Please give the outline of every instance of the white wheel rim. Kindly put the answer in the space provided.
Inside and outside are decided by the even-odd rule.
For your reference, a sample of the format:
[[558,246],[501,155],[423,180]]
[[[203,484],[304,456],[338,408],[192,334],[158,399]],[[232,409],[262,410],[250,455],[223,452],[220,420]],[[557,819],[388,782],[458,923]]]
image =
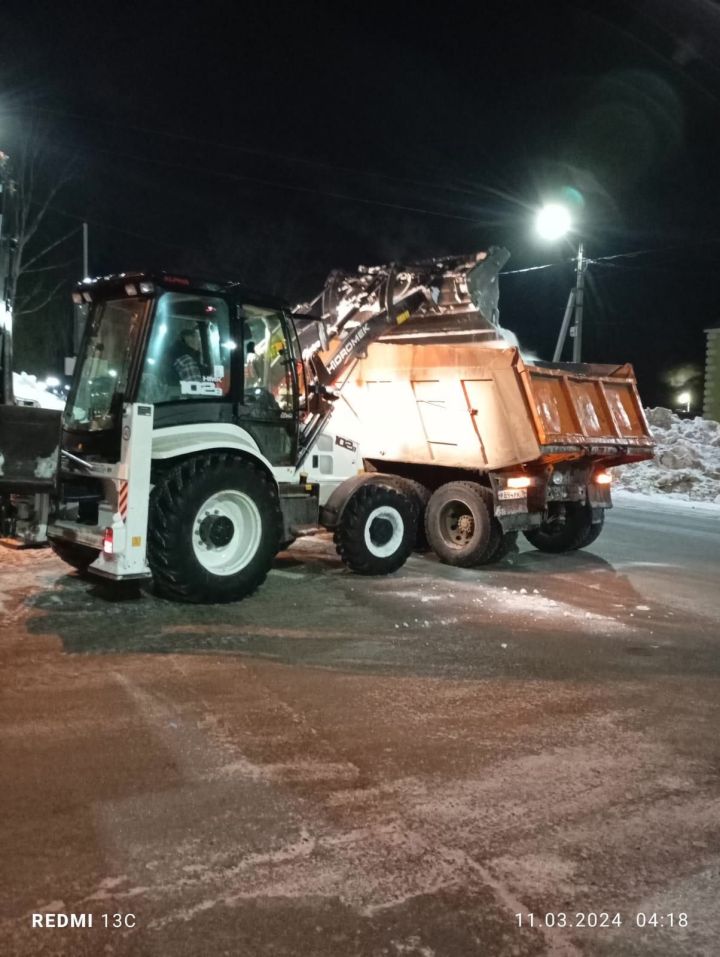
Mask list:
[[[382,506],[373,510],[367,517],[364,528],[364,540],[367,548],[373,556],[380,558],[388,557],[394,553],[402,542],[404,534],[404,523],[401,515],[396,509],[388,506]],[[392,530],[390,538],[382,544],[373,538],[373,523],[377,520],[381,520],[390,524]]]
[[[202,567],[215,575],[226,576],[234,574],[246,567],[256,554],[262,537],[262,520],[255,502],[244,492],[229,489],[213,494],[199,509],[193,524],[192,543],[195,556]],[[232,522],[232,536],[226,544],[215,544],[208,539],[207,528],[219,519]]]

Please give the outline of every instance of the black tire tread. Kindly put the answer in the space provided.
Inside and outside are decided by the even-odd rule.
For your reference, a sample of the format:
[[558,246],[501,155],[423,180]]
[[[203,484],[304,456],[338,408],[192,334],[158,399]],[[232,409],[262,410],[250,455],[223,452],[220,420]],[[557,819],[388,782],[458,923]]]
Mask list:
[[601,521],[590,525],[583,539],[578,546],[578,548],[583,548],[587,547],[596,541],[603,529],[604,525],[604,510],[603,512]]
[[[490,527],[489,537],[483,548],[477,547],[474,552],[467,555],[455,554],[450,550],[444,555],[434,549],[444,563],[461,567],[473,567],[489,562],[502,543],[502,529],[492,513],[492,491],[476,482],[462,481],[455,481],[439,487],[438,492],[450,486],[466,490],[473,495],[478,495],[482,504],[486,511]],[[428,508],[425,514],[425,525],[428,541],[433,542],[434,535],[430,526],[432,517]]]
[[[380,560],[368,554],[364,544],[364,525],[367,512],[387,501],[387,496],[395,497],[394,505],[401,511],[409,511],[410,516],[417,520],[417,508],[413,497],[408,493],[401,491],[395,482],[385,485],[378,482],[367,482],[359,487],[345,507],[340,522],[334,532],[334,541],[337,553],[345,564],[355,573],[363,575],[389,574],[399,569],[405,562],[411,553],[416,535],[416,528],[411,525],[412,536],[394,556],[392,561]],[[383,563],[382,570],[379,562]]]
[[526,539],[536,548],[547,553],[558,554],[577,550],[586,547],[596,540],[602,531],[604,518],[600,523],[593,524],[589,523],[590,506],[585,503],[569,503],[576,504],[576,508],[572,509],[561,534],[555,535],[547,533],[542,525],[524,532]]
[[399,486],[411,496],[415,498],[418,506],[418,529],[414,547],[414,551],[425,552],[430,551],[430,545],[427,539],[425,528],[424,517],[426,508],[432,493],[426,486],[416,480],[403,477],[399,477]]
[[147,553],[156,591],[163,597],[191,603],[207,602],[207,589],[198,582],[189,581],[176,562],[177,550],[187,548],[187,544],[177,540],[186,516],[183,501],[185,495],[199,477],[205,479],[230,467],[240,467],[269,494],[269,499],[274,502],[274,514],[270,516],[277,530],[277,539],[269,559],[243,588],[241,593],[212,598],[211,601],[235,601],[250,595],[264,582],[274,556],[279,548],[282,525],[282,515],[276,491],[266,473],[251,462],[229,452],[220,451],[186,458],[157,477],[151,496],[148,525]]

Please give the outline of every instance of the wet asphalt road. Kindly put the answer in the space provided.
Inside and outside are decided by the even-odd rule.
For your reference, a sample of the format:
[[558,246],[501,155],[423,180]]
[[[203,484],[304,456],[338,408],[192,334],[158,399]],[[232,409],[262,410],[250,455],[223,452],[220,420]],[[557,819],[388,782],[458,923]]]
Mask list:
[[[362,579],[343,570],[328,539],[303,540],[281,556],[258,595],[235,606],[181,607],[148,596],[120,599],[71,573],[48,552],[0,552],[2,790],[0,794],[0,952],[21,955],[374,955],[431,957],[479,955],[716,955],[720,949],[720,514],[621,505],[590,552],[546,556],[527,548],[493,570],[456,571],[420,555],[390,579]],[[93,914],[93,928],[32,928],[32,914]]]

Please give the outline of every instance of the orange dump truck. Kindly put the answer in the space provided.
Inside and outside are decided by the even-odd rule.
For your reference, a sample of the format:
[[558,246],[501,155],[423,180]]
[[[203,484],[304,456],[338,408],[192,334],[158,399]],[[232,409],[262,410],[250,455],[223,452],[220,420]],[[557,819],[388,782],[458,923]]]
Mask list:
[[560,552],[587,546],[596,539],[602,529],[605,511],[611,504],[609,467],[652,457],[653,444],[630,365],[525,363],[517,349],[497,340],[448,341],[446,336],[421,340],[397,335],[371,343],[342,386],[342,397],[355,419],[364,425],[361,446],[366,469],[410,481],[420,499],[428,542],[444,562],[465,566],[481,564],[501,558],[521,529],[532,544],[543,551]]

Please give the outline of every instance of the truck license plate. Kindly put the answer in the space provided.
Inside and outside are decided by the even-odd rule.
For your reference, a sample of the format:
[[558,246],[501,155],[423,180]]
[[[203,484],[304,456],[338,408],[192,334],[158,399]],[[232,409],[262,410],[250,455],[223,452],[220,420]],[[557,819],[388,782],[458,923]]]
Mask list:
[[504,501],[522,499],[526,497],[527,493],[527,489],[502,489],[504,490],[499,490],[497,494],[498,500]]

